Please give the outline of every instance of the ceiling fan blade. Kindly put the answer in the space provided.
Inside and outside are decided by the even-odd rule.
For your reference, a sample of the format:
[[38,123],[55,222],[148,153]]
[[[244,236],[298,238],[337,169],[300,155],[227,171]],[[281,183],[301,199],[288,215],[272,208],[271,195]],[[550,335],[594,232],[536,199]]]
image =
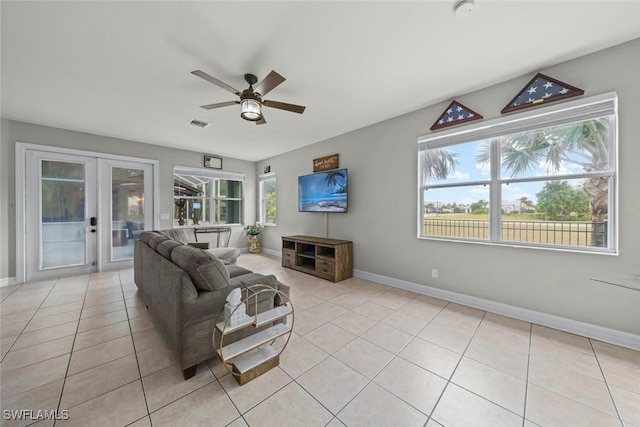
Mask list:
[[261,118],[257,121],[255,122],[257,126],[258,125],[266,124],[266,121],[263,114],[262,114]]
[[209,110],[222,107],[238,104],[241,103],[238,101],[227,101],[229,102],[225,102],[210,104],[201,106],[201,108]]
[[266,95],[266,94],[286,80],[283,76],[272,70],[254,89],[256,93],[257,92],[262,96]]
[[306,107],[304,106],[297,105],[286,103],[276,101],[264,100],[263,105],[268,107],[280,109],[297,113],[302,114],[305,110]]
[[193,74],[228,91],[236,95],[240,95],[240,91],[215,78],[208,74],[200,70],[196,70],[191,72]]

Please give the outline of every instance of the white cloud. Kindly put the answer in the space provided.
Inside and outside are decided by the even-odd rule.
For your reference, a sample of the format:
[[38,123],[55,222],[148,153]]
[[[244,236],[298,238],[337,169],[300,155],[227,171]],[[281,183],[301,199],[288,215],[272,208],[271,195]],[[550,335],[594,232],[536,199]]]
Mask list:
[[490,176],[490,166],[488,163],[484,164],[480,164],[476,163],[475,166],[482,176]]
[[447,178],[451,178],[457,180],[469,180],[470,178],[470,174],[467,172],[455,171],[454,173],[449,175]]
[[485,195],[489,196],[489,190],[488,186],[483,186],[481,187],[473,187],[467,192],[471,194]]

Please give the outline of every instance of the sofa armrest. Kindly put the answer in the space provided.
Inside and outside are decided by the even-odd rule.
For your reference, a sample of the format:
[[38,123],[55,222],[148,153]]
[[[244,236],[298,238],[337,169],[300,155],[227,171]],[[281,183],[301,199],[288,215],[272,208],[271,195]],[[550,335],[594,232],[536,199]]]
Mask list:
[[[289,299],[290,297],[290,286],[279,281],[278,282],[278,290],[285,294]],[[274,305],[277,306],[283,305],[284,302],[282,298],[279,294],[277,294],[274,301]]]
[[144,257],[145,275],[145,287],[148,292],[143,292],[143,297],[156,326],[177,354],[181,354],[182,342],[181,338],[183,319],[182,304],[184,292],[183,288],[191,282],[187,273],[157,253],[153,260],[149,260],[150,257]]
[[188,245],[196,248],[203,249],[210,249],[210,242],[189,242]]

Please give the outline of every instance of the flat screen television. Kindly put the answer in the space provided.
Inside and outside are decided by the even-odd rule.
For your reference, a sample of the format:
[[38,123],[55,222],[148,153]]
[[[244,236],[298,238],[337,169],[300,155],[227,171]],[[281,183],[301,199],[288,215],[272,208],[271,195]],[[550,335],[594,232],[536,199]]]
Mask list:
[[298,208],[299,212],[347,212],[348,198],[348,176],[347,169],[339,169],[335,170],[327,171],[301,176],[298,179]]

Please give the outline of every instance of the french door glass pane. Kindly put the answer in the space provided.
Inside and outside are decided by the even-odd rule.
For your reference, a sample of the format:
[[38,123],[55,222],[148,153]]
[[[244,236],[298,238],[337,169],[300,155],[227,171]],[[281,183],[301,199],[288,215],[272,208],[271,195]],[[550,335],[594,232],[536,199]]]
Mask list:
[[134,242],[144,228],[144,171],[139,169],[112,167],[112,219],[111,223],[112,261],[132,259],[134,250]]
[[41,241],[42,245],[41,268],[48,268],[86,264],[85,215],[85,164],[43,160],[41,166]]

